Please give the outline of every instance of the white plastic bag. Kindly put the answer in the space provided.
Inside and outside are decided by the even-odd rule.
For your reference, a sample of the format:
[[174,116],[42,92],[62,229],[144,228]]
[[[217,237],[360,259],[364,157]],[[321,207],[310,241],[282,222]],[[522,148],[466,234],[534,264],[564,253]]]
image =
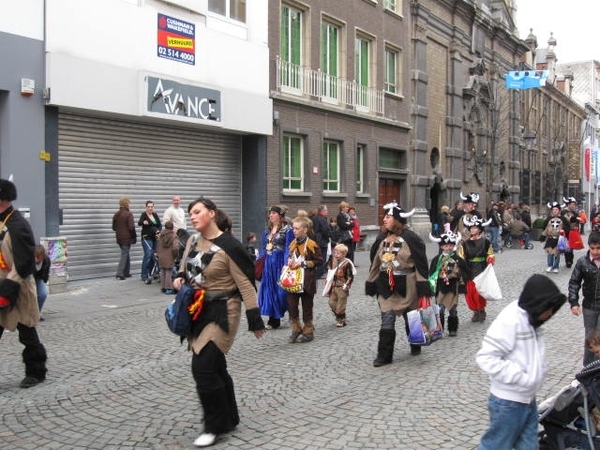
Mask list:
[[325,284],[322,292],[322,296],[325,297],[329,296],[330,291],[332,287],[335,273],[337,269],[338,268],[334,268],[332,269],[328,269],[328,272],[325,280]]
[[473,281],[479,294],[487,300],[492,301],[501,300],[502,296],[500,287],[492,264],[488,264],[485,270],[474,278]]

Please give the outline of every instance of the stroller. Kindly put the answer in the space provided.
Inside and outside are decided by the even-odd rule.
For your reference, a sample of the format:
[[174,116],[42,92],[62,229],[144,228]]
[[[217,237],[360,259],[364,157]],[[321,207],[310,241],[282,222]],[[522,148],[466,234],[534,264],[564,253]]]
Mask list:
[[178,269],[180,265],[182,257],[186,247],[188,239],[190,238],[190,234],[187,230],[183,229],[178,229],[176,233],[179,244],[179,252],[177,257],[175,261],[175,264],[173,268],[173,277],[177,276]]
[[[156,252],[152,252],[151,261],[152,265],[150,269],[148,274],[150,280],[159,281],[160,277],[160,271],[157,254]],[[147,247],[148,248],[150,248],[150,243],[149,245],[147,241],[148,240],[142,239],[143,245]]]
[[592,362],[575,375],[575,380],[556,394],[538,405],[539,422],[543,428],[539,433],[540,449],[549,450],[585,449],[590,450],[600,450],[600,434],[595,424],[600,422],[596,421],[596,417],[600,418],[600,412],[596,406],[600,404],[600,360]]
[[[505,224],[502,231],[502,238],[504,242],[504,246],[508,248],[513,248],[513,240],[518,240],[521,247],[528,249],[533,249],[534,246],[529,239],[529,228],[522,220],[516,219],[507,224]],[[527,239],[524,238],[527,233]],[[525,242],[527,242],[527,246],[525,247]]]

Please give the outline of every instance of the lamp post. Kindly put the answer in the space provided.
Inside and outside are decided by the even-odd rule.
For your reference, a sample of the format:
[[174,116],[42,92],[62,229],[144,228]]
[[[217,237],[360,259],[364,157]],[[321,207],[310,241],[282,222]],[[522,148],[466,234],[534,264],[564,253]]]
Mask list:
[[522,200],[527,204],[531,204],[531,176],[535,167],[534,151],[537,136],[535,131],[527,130],[523,135],[523,141],[525,142],[526,158],[527,163],[521,169],[523,174],[521,178],[521,185],[522,189],[527,191],[521,193]]

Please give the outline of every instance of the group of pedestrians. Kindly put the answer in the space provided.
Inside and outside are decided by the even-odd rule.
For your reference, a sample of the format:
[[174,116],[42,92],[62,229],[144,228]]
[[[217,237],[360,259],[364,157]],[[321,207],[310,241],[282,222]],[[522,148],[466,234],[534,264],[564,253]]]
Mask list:
[[[143,252],[143,258],[141,266],[141,280],[146,284],[152,284],[154,274],[159,278],[162,292],[166,294],[173,294],[172,279],[173,271],[180,252],[180,243],[177,236],[178,230],[187,230],[185,211],[180,205],[181,201],[179,196],[173,196],[171,205],[164,212],[162,220],[154,210],[155,206],[153,201],[149,200],[145,202],[145,210],[141,214],[136,224],[141,227],[141,241]],[[121,198],[119,202],[119,209],[113,217],[112,227],[116,235],[116,240],[121,252],[116,275],[116,280],[124,280],[131,277],[130,256],[131,246],[137,243],[137,231],[135,227],[133,214],[130,210],[131,202],[129,198]]]
[[[325,274],[331,272],[329,295],[332,312],[336,318],[336,325],[342,327],[346,325],[345,312],[345,302],[352,282],[354,267],[354,253],[357,243],[360,239],[360,226],[355,209],[346,202],[340,202],[337,216],[328,221],[328,205],[320,205],[313,214],[299,214],[290,220],[287,207],[280,205],[271,206],[268,213],[268,223],[262,234],[261,247],[258,256],[262,270],[258,298],[261,314],[268,317],[267,328],[276,329],[280,327],[282,318],[289,312],[293,332],[287,340],[291,343],[300,343],[313,341],[314,329],[312,323],[312,306],[316,292],[316,280],[325,278]],[[287,292],[281,285],[280,279],[284,266],[294,266],[296,257],[304,260],[304,288],[301,294]],[[301,301],[303,314],[303,326],[296,315],[298,301]],[[299,230],[295,233],[294,224],[297,220]],[[306,235],[301,233],[306,224]],[[299,239],[304,245],[298,245]],[[344,262],[350,262],[351,266]]]
[[[291,344],[311,342],[314,338],[313,303],[319,271],[324,266],[327,273],[323,295],[327,295],[337,328],[346,326],[345,306],[357,270],[351,258],[350,233],[333,242],[327,219],[328,209],[323,204],[311,218],[300,214],[289,220],[285,206],[275,205],[269,208],[267,226],[263,233],[258,258],[264,258],[258,293],[255,287],[254,258],[230,232],[231,220],[212,200],[201,197],[189,204],[188,211],[196,236],[188,240],[172,288],[179,291],[185,283],[193,288],[194,307],[200,312],[187,339],[192,353],[192,372],[204,419],[204,429],[193,444],[199,447],[214,445],[218,435],[232,430],[240,423],[233,383],[224,357],[231,347],[239,326],[242,300],[245,306],[249,331],[261,338],[268,328],[278,329],[285,314],[289,315],[291,333],[287,340]],[[391,364],[396,340],[396,318],[403,316],[408,335],[407,312],[423,307],[432,296],[440,307],[440,321],[450,336],[458,335],[458,295],[464,292],[467,305],[473,312],[473,321],[484,322],[486,299],[478,293],[473,278],[495,263],[494,244],[484,236],[485,227],[490,226],[496,213],[493,204],[487,220],[477,211],[478,193],[461,194],[461,199],[436,237],[440,250],[429,262],[424,241],[406,225],[414,210],[407,211],[394,201],[384,206],[383,226],[370,252],[371,262],[365,286],[366,294],[377,298],[381,318],[374,367]],[[534,399],[545,375],[543,343],[538,328],[553,315],[567,299],[550,279],[542,275],[534,275],[526,283],[520,296],[500,313],[488,330],[476,358],[478,364],[490,377],[490,429],[483,435],[480,449],[500,448],[504,445],[529,445],[532,441],[533,418],[537,418]],[[0,179],[0,219],[6,225],[0,249],[0,262],[6,261],[7,267],[0,266],[0,337],[4,328],[18,330],[23,343],[26,374],[21,387],[34,386],[46,378],[46,354],[35,330],[42,304],[31,304],[32,296],[24,297],[34,285],[33,271],[43,270],[45,259],[35,254],[31,229],[10,204],[17,197],[13,185]],[[588,239],[589,252],[577,261],[570,280],[568,300],[573,314],[583,313],[586,335],[600,327],[600,302],[593,287],[600,279],[600,233],[591,233]],[[142,239],[159,243],[163,235],[170,235],[172,250],[176,224],[172,216],[161,221],[149,201],[138,222],[142,229]],[[579,216],[567,206],[564,211],[554,202],[543,233],[547,246],[551,249],[556,227],[566,234],[581,222]],[[287,292],[280,281],[283,266],[304,271],[304,284],[301,292]],[[119,211],[115,216],[115,228],[125,224],[131,238],[136,238],[128,200],[122,198]],[[339,230],[353,223],[352,207],[342,201],[335,222]],[[124,278],[130,274],[127,258],[119,267]],[[590,344],[583,363],[595,359]],[[420,355],[422,346],[410,345],[411,355]],[[582,284],[584,300],[580,308],[578,294]],[[266,327],[261,316],[269,317]]]

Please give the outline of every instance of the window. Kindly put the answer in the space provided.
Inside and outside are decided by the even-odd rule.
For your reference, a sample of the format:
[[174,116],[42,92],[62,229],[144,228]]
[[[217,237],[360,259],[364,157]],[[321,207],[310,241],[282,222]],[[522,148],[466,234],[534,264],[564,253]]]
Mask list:
[[399,52],[391,48],[385,48],[384,75],[384,91],[395,94],[400,94],[399,83],[398,71],[399,57]]
[[321,70],[324,75],[322,84],[323,90],[322,95],[327,97],[338,98],[338,84],[339,70],[338,66],[339,58],[339,50],[340,28],[330,23],[323,22],[322,27],[321,56]]
[[295,88],[301,88],[302,45],[302,12],[287,5],[282,5],[281,24],[281,44],[280,52],[281,60],[284,65],[281,76],[283,85],[289,86]]
[[370,82],[370,48],[371,42],[365,38],[357,37],[355,43],[355,80],[357,84],[357,104],[363,106],[368,106],[368,89]]
[[340,147],[339,143],[328,141],[323,143],[322,165],[323,163],[323,192],[340,192],[340,181],[339,177],[340,171]]
[[382,148],[379,152],[379,165],[380,169],[397,170],[403,169],[407,169],[407,160],[405,151],[400,151],[392,149],[386,149]]
[[384,0],[383,5],[384,3],[384,8],[397,13],[399,8],[399,4],[398,3],[402,0]]
[[365,161],[366,147],[362,144],[358,144],[356,150],[356,193],[365,193],[365,181],[364,179],[365,169],[364,165]]
[[208,11],[242,22],[246,23],[246,0],[208,0]]
[[303,141],[300,136],[284,135],[283,140],[283,153],[282,157],[283,161],[283,166],[282,170],[283,176],[283,190],[292,191],[303,191]]

